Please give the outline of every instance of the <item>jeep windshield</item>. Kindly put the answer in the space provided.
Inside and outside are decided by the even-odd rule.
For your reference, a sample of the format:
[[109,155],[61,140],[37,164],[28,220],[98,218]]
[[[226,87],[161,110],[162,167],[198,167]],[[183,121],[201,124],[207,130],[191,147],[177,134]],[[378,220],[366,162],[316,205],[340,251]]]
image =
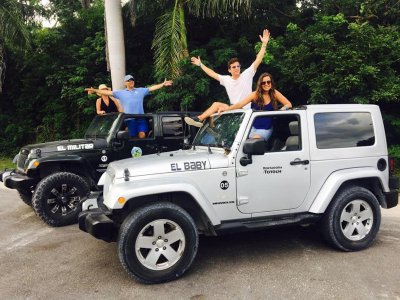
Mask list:
[[99,115],[94,118],[86,131],[85,136],[85,138],[103,138],[108,137],[110,132],[112,129],[114,124],[117,120],[119,114],[116,114],[112,113],[114,114]]
[[242,122],[243,118],[245,114],[242,112],[238,113],[234,113],[218,115],[215,115],[209,118],[200,129],[192,145],[199,146],[208,146],[226,148],[230,149],[235,139],[238,130]]

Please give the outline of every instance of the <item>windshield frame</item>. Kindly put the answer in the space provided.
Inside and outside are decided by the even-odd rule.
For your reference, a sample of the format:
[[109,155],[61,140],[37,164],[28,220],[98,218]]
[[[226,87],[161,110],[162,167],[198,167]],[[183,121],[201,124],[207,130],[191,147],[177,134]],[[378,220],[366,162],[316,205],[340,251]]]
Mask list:
[[215,114],[210,117],[204,121],[203,126],[199,130],[192,144],[194,146],[214,147],[226,149],[230,150],[235,141],[246,114],[244,111],[236,111],[231,113]]
[[[109,113],[111,114],[99,115],[95,116],[87,129],[86,129],[84,137],[87,139],[92,138],[96,139],[99,138],[106,138],[110,137],[115,130],[115,128],[117,125],[120,114],[118,113]],[[100,126],[103,125],[107,122],[108,127],[107,125],[105,129]]]

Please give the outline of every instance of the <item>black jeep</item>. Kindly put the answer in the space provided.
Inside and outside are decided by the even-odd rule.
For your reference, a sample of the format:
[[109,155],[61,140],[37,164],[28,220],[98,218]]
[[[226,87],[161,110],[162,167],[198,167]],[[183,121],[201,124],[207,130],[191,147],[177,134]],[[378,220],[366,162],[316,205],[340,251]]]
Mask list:
[[[35,212],[43,221],[52,226],[62,226],[77,222],[78,215],[81,210],[81,202],[89,194],[90,190],[97,190],[97,183],[101,175],[112,161],[154,153],[176,150],[191,142],[194,137],[197,127],[187,126],[183,119],[187,114],[179,112],[164,112],[139,115],[133,115],[121,113],[115,113],[96,116],[87,130],[83,139],[64,140],[24,146],[14,160],[17,165],[16,170],[0,172],[0,179],[6,187],[17,190],[20,196],[25,203],[32,206]],[[137,118],[143,118],[147,121],[149,129],[145,138],[140,139],[136,136],[131,136],[129,122]]]

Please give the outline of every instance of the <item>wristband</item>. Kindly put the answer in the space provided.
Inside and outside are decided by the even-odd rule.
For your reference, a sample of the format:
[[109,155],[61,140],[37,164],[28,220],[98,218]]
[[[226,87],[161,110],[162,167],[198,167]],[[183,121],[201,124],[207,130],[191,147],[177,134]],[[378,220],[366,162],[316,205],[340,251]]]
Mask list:
[[201,68],[202,64],[201,62],[198,66]]

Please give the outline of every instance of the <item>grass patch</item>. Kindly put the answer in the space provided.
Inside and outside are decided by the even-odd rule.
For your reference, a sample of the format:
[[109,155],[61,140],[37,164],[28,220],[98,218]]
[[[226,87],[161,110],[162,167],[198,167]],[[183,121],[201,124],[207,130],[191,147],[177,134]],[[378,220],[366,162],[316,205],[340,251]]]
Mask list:
[[16,168],[16,165],[12,163],[12,158],[0,157],[0,170],[3,170],[7,168],[12,169]]

